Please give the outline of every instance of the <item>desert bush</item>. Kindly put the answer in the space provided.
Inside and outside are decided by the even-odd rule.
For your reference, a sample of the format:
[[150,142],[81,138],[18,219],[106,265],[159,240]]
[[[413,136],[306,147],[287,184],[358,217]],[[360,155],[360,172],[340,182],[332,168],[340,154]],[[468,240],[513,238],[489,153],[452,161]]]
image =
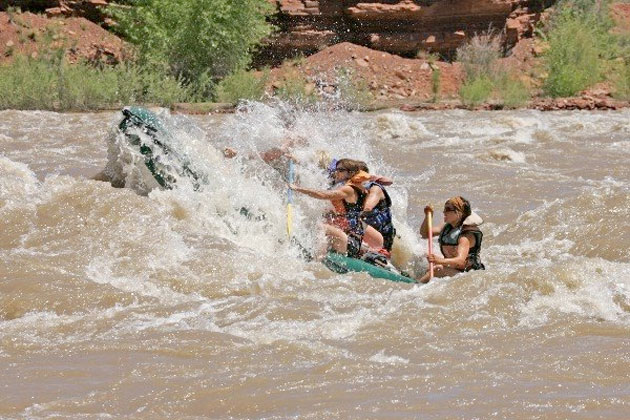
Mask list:
[[245,67],[250,61],[252,52],[265,36],[271,33],[272,27],[266,20],[266,16],[274,10],[267,0],[241,0],[237,2],[230,0],[138,0],[133,3],[133,7],[109,7],[109,12],[118,23],[117,30],[138,48],[140,58],[143,64],[167,70],[173,77],[191,84],[197,84],[197,90],[208,92],[208,80],[217,80]]
[[153,103],[166,105],[191,99],[194,93],[172,77],[148,71],[133,65],[120,65],[113,67],[95,67],[84,62],[69,64],[63,57],[55,56],[49,59],[35,59],[18,55],[13,62],[0,66],[0,109],[92,110],[137,103]]
[[261,75],[243,70],[240,70],[226,77],[218,83],[215,94],[216,101],[235,104],[242,100],[251,100],[258,101],[262,100],[265,94],[265,87],[269,77],[269,70],[263,71]]
[[620,54],[620,43],[610,31],[613,24],[608,11],[609,2],[605,0],[563,0],[558,3],[546,36],[549,47],[543,56],[548,75],[543,86],[544,91],[551,96],[572,96],[604,78],[607,62]]
[[56,75],[52,68],[45,62],[33,60],[23,56],[17,56],[12,63],[0,66],[0,108],[5,109],[9,108],[16,109],[51,109],[57,98],[57,91],[55,83]]
[[586,26],[584,21],[580,18],[575,18],[568,16],[558,21],[549,34],[548,40],[549,48],[546,52],[544,58],[548,74],[543,87],[546,93],[554,97],[563,96],[571,96],[600,80],[602,65],[598,48],[596,31],[591,27]]
[[504,107],[512,109],[522,107],[530,100],[531,96],[529,89],[521,80],[508,72],[504,72],[498,80],[496,84],[497,95],[502,102]]
[[318,98],[311,85],[302,74],[296,71],[292,71],[287,73],[279,88],[274,93],[274,97],[283,101],[299,106],[310,106],[317,102]]
[[373,101],[373,96],[366,81],[362,78],[357,76],[356,72],[348,68],[342,67],[336,71],[336,78],[338,93],[338,104],[342,107],[348,110],[365,110]]
[[469,107],[473,107],[487,101],[490,97],[494,88],[494,84],[491,78],[486,76],[480,76],[473,79],[467,79],[461,87],[459,92],[462,102]]
[[626,100],[630,100],[630,59],[626,58],[619,66],[613,81],[614,83],[614,96],[619,99]]
[[501,57],[501,46],[502,42],[501,37],[490,31],[488,33],[474,36],[471,40],[457,49],[457,61],[463,65],[467,79],[471,79],[493,77],[495,70],[495,66],[497,59]]
[[501,76],[497,62],[501,55],[501,38],[491,31],[488,33],[474,36],[471,40],[457,49],[457,59],[463,66],[466,74],[466,78],[459,92],[462,102],[469,107],[473,107],[487,101],[492,95],[497,83]]
[[433,97],[432,99],[434,103],[440,102],[439,101],[440,92],[441,84],[441,71],[439,67],[435,66],[433,69],[431,77],[432,91]]
[[[515,76],[513,72],[498,61],[501,56],[502,38],[491,31],[489,33],[475,36],[467,43],[457,49],[457,60],[463,64],[466,75],[466,79],[459,92],[462,102],[470,108],[492,99],[499,101],[507,108],[516,108],[522,106],[529,100],[531,95],[527,86]],[[434,97],[437,90],[434,86]]]

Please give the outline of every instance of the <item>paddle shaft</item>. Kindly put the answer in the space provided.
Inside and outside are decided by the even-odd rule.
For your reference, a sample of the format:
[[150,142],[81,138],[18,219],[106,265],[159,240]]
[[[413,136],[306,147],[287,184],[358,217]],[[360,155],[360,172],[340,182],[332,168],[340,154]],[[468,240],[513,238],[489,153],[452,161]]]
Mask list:
[[[290,239],[292,234],[292,214],[293,194],[293,190],[289,187],[287,191],[287,196],[288,200],[287,207],[287,233]],[[288,166],[288,183],[293,185],[294,181],[294,164],[292,159],[289,159]]]
[[[433,215],[432,211],[428,211],[426,215],[427,219],[428,233],[428,253],[433,255],[433,241],[432,243],[433,235]],[[431,280],[434,276],[434,265],[431,261],[429,264],[429,277]]]

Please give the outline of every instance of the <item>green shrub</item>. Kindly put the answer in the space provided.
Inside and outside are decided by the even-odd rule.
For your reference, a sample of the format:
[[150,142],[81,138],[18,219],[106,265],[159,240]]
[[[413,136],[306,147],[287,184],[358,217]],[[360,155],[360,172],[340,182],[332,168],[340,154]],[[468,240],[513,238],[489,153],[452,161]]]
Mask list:
[[618,68],[618,70],[614,79],[614,96],[620,99],[625,100],[630,100],[630,60],[626,59]]
[[496,85],[498,95],[502,101],[505,108],[510,108],[512,109],[522,107],[530,100],[531,96],[530,92],[526,85],[522,81],[515,77],[510,75],[506,72],[501,75]]
[[[141,69],[136,66],[132,66],[127,72],[133,72],[139,83],[141,90],[135,92],[130,89],[129,91],[134,93],[140,102],[145,103],[152,103],[164,106],[169,106],[175,103],[182,102],[192,102],[200,100],[205,100],[208,96],[205,90],[200,90],[200,86],[193,86],[185,84],[175,78],[175,77],[146,69]],[[127,73],[120,73],[123,76]],[[134,102],[131,99],[127,102]]]
[[606,71],[607,61],[613,59],[618,56],[621,50],[620,43],[610,31],[613,25],[609,12],[609,0],[563,0],[558,3],[546,36],[549,46],[543,57],[548,75],[543,86],[544,91],[553,97],[572,96],[604,78]]
[[121,65],[113,67],[94,67],[86,63],[70,64],[57,54],[52,54],[50,58],[33,59],[29,57],[19,56],[11,63],[0,66],[0,109],[9,109],[87,110],[107,108],[134,103],[155,103],[163,105],[169,105],[175,102],[189,100],[193,93],[172,77],[142,69],[132,65]]
[[439,67],[435,66],[433,69],[431,77],[432,89],[433,98],[432,99],[434,103],[440,102],[439,101],[441,82],[441,71]]
[[0,108],[5,109],[9,108],[20,109],[51,109],[53,105],[57,100],[56,75],[54,70],[45,62],[33,60],[23,56],[17,56],[11,64],[0,66]]
[[248,100],[261,101],[265,94],[265,86],[269,77],[269,70],[263,72],[262,76],[258,76],[252,72],[248,72],[243,70],[239,70],[223,79],[217,86],[215,95],[218,102],[222,102],[235,104],[242,100]]
[[494,86],[493,81],[488,77],[481,76],[476,78],[467,80],[461,87],[459,92],[463,103],[469,107],[473,107],[487,101],[491,96]]
[[602,64],[600,59],[596,31],[593,27],[589,27],[581,18],[574,18],[568,15],[559,20],[549,34],[549,48],[546,52],[544,57],[548,75],[543,87],[546,93],[554,97],[571,96],[586,88],[601,79],[601,72]]
[[230,0],[136,0],[133,7],[119,7],[113,6],[107,9],[118,23],[117,30],[138,47],[142,64],[166,70],[177,79],[196,85],[201,80],[205,82],[197,90],[207,91],[207,80],[221,78],[243,68],[249,63],[253,49],[271,32],[273,27],[266,22],[266,16],[274,10],[267,0],[241,0],[237,2]]
[[338,98],[339,105],[348,110],[365,110],[373,101],[373,96],[366,81],[362,78],[357,76],[353,70],[343,67],[337,70],[336,80],[339,97]]
[[311,88],[308,82],[303,75],[296,71],[287,73],[280,87],[274,92],[274,96],[279,99],[293,104],[299,106],[310,106],[317,102],[317,96]]
[[488,100],[492,94],[497,75],[497,61],[500,56],[501,38],[489,32],[488,34],[476,35],[468,42],[457,49],[457,60],[463,65],[466,75],[465,81],[461,87],[459,92],[462,103],[468,107],[473,107]]

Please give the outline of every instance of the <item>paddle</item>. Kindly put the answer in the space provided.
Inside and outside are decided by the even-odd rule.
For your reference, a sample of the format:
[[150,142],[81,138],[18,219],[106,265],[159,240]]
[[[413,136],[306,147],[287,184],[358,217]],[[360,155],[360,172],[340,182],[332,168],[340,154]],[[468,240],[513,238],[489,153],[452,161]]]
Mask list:
[[[433,212],[431,208],[425,208],[425,212],[427,220],[428,232],[428,253],[433,255],[433,244],[432,240],[433,232],[432,233],[433,227]],[[432,279],[434,276],[434,265],[431,261],[429,264],[429,279]]]
[[[287,232],[289,239],[292,239],[292,213],[293,195],[293,191],[290,186],[287,190],[288,201],[287,206]],[[294,163],[292,159],[289,159],[288,166],[288,181],[289,185],[294,184]]]

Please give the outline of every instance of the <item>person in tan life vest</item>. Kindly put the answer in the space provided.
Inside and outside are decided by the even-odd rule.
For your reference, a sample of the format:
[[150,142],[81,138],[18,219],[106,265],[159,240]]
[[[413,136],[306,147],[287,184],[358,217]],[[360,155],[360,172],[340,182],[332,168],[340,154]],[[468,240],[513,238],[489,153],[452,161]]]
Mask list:
[[[438,226],[434,226],[432,231],[433,235],[439,235],[438,239],[442,256],[431,254],[427,255],[427,260],[434,265],[434,277],[446,277],[470,270],[484,270],[485,268],[480,258],[481,245],[483,234],[479,227],[483,222],[480,216],[472,211],[469,201],[459,195],[446,201],[443,211],[444,217],[444,222]],[[420,227],[420,234],[422,238],[428,238],[428,223],[426,214],[433,211],[432,206],[425,206],[425,217]],[[426,283],[431,279],[428,272],[417,280],[422,283]]]

